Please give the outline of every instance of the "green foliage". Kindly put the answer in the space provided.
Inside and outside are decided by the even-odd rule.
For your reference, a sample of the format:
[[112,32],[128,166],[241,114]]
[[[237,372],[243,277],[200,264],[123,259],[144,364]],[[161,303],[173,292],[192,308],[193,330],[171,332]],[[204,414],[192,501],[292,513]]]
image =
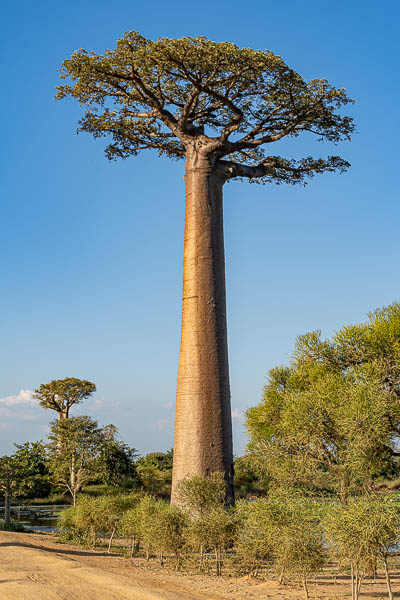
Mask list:
[[165,453],[159,452],[154,452],[138,459],[136,463],[137,473],[140,484],[147,493],[169,496],[172,477],[172,473],[173,451],[171,450]]
[[51,423],[48,448],[49,456],[49,468],[53,482],[59,484],[68,489],[75,503],[77,495],[84,484],[97,479],[98,460],[104,445],[104,432],[93,419],[87,416],[79,416],[60,421],[55,421]]
[[97,469],[99,479],[108,485],[112,485],[116,486],[120,485],[131,486],[137,484],[137,471],[135,461],[137,457],[137,449],[131,448],[126,444],[116,438],[117,429],[113,426],[107,426],[103,429],[104,435],[104,439],[99,457]]
[[31,498],[48,496],[51,490],[51,485],[48,479],[49,472],[48,469],[48,459],[45,447],[42,441],[36,442],[27,442],[23,444],[15,444],[16,450],[13,456],[19,464],[25,481],[30,483],[26,487],[22,496]]
[[90,397],[96,390],[95,384],[85,380],[81,380],[74,378],[66,378],[62,380],[54,380],[47,384],[41,384],[39,388],[34,393],[34,397],[40,404],[43,408],[55,410],[61,416],[68,417],[70,407],[81,402],[85,399]]
[[218,576],[222,574],[223,559],[225,551],[233,545],[235,539],[237,523],[234,512],[221,506],[214,506],[206,512],[191,521],[187,534],[188,540],[192,547],[200,551],[200,569],[202,569],[202,557],[204,549],[213,551],[215,555],[216,565],[216,573]]
[[95,546],[97,540],[100,536],[111,537],[109,547],[111,547],[111,542],[116,532],[120,532],[120,527],[124,513],[132,509],[137,503],[136,495],[128,494],[123,495],[119,494],[110,496],[105,495],[92,497],[85,495],[81,495],[78,500],[76,506],[67,509],[61,512],[58,522],[61,538],[65,541],[71,541],[85,545]]
[[390,591],[390,582],[387,559],[391,548],[397,545],[400,539],[400,517],[398,508],[390,496],[368,496],[350,500],[345,504],[334,503],[327,513],[323,522],[331,555],[342,564],[350,566],[352,575],[352,598],[358,598],[362,580],[370,567],[375,565],[377,560],[383,560],[389,589]]
[[163,510],[164,502],[156,499],[152,496],[145,496],[140,502],[137,507],[137,521],[140,538],[146,550],[147,559],[149,558],[151,550],[156,542],[154,539],[154,534],[152,528],[157,519],[157,515]]
[[368,496],[349,500],[346,504],[336,503],[331,506],[324,519],[324,526],[332,553],[337,559],[347,564],[356,563],[364,567],[368,565],[374,557],[380,558],[388,554],[391,549],[397,544],[400,538],[400,517],[398,509],[390,496]]
[[178,507],[174,507],[160,500],[156,500],[149,511],[149,504],[144,501],[146,508],[140,512],[141,517],[140,524],[141,536],[145,543],[157,556],[162,566],[165,555],[171,553],[175,556],[176,566],[179,566],[180,560],[185,544],[185,529],[187,525],[187,519],[185,515]]
[[194,518],[202,518],[210,511],[224,505],[226,491],[226,486],[223,473],[219,472],[213,472],[208,477],[194,476],[191,478],[186,478],[180,481],[178,487],[178,495],[179,501],[183,508]]
[[73,506],[61,511],[57,523],[60,538],[62,541],[79,543],[87,541],[87,532],[83,529],[78,530],[76,518],[77,512],[77,506]]
[[123,537],[128,538],[132,540],[131,545],[131,557],[134,553],[136,549],[137,551],[139,545],[140,533],[140,529],[139,512],[137,507],[127,510],[122,514],[120,522],[119,527],[120,532]]
[[260,568],[270,563],[281,576],[285,574],[300,578],[307,594],[307,579],[321,568],[325,561],[325,554],[323,548],[323,536],[319,521],[318,505],[310,499],[305,497],[292,489],[276,490],[266,498],[261,498],[249,503],[239,503],[236,508],[239,524],[239,531],[236,539],[235,548],[241,568],[251,575],[257,575]]
[[276,481],[282,483],[335,490],[343,498],[369,488],[377,477],[393,471],[396,452],[395,440],[400,430],[400,389],[397,383],[400,377],[400,306],[395,304],[390,307],[371,313],[369,322],[355,327],[344,327],[332,341],[322,341],[317,332],[301,336],[296,346],[293,362],[289,367],[282,367],[271,370],[261,403],[247,412],[247,424],[251,439],[249,448],[253,464]]
[[25,478],[24,465],[14,453],[13,455],[0,457],[0,490],[4,496],[14,497],[27,493],[32,486],[32,482],[29,478]]
[[291,574],[302,581],[306,599],[308,597],[308,589],[307,584],[308,578],[318,572],[322,567],[326,560],[323,544],[323,533],[320,525],[317,511],[314,503],[309,499],[301,496],[297,496],[289,490],[281,498],[277,497],[279,518],[277,520],[278,527],[275,527],[275,537],[273,542],[274,564],[276,570],[281,573]]
[[274,547],[275,531],[278,524],[270,500],[266,499],[258,499],[253,502],[237,502],[235,509],[239,525],[237,538],[235,544],[235,551],[238,558],[240,569],[252,576],[257,576],[259,569],[272,560]]
[[252,460],[248,456],[234,457],[234,474],[235,496],[237,498],[243,497],[244,498],[250,495],[265,492],[268,487],[269,479],[263,473],[258,470]]
[[25,528],[20,522],[16,521],[10,521],[10,523],[6,523],[5,521],[0,521],[0,531],[7,531],[14,532],[29,533],[29,530],[26,530]]
[[137,461],[137,465],[144,466],[152,466],[156,468],[161,471],[171,471],[173,464],[173,449],[171,449],[165,453],[161,452],[153,452],[141,457]]
[[106,50],[102,56],[80,49],[62,64],[61,77],[70,81],[58,87],[57,99],[73,97],[86,109],[78,130],[90,133],[96,138],[106,136],[112,139],[105,152],[109,159],[134,156],[144,149],[153,149],[172,158],[183,158],[190,149],[199,148],[216,159],[216,167],[226,179],[242,177],[278,183],[301,183],[316,173],[347,169],[348,163],[336,155],[325,159],[306,157],[297,161],[271,155],[268,145],[285,137],[292,138],[306,132],[333,143],[349,139],[354,129],[351,117],[340,115],[340,109],[351,101],[343,88],[337,90],[324,79],[314,79],[308,82],[285,64],[281,57],[271,52],[240,48],[229,42],[216,43],[203,37],[161,38],[154,42],[131,30],[118,41],[115,50]]

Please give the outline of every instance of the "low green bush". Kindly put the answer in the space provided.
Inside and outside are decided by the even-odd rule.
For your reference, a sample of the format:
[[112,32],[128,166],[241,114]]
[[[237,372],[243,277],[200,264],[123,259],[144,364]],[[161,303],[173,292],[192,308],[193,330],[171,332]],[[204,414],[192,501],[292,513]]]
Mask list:
[[22,532],[29,532],[20,522],[16,521],[12,521],[8,524],[5,523],[5,521],[0,521],[0,529],[1,531]]

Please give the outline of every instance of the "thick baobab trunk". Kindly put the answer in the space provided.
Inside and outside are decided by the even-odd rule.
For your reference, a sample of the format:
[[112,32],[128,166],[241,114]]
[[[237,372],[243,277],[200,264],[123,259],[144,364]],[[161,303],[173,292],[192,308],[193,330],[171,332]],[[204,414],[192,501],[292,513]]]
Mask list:
[[69,416],[69,410],[68,408],[63,411],[59,411],[57,414],[58,422],[60,422],[68,418]]
[[177,389],[173,476],[171,503],[179,503],[177,496],[177,485],[183,478],[198,475],[204,476],[217,471],[224,472],[227,486],[227,503],[233,503],[233,469],[232,438],[226,316],[225,266],[224,252],[222,179],[212,167],[210,161],[198,154],[188,154],[185,179],[186,189],[186,207],[183,276],[182,327]]

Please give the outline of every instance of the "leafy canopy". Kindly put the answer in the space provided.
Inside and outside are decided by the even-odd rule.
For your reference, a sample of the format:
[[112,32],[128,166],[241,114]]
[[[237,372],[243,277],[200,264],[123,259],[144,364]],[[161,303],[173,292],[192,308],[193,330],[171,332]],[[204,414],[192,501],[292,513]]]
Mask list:
[[66,378],[61,380],[54,380],[47,384],[41,384],[39,388],[34,393],[34,398],[38,400],[40,404],[43,408],[56,410],[59,413],[67,413],[72,405],[79,403],[83,400],[91,396],[96,390],[95,384],[88,381],[75,378]]
[[95,480],[98,476],[99,461],[105,440],[105,434],[104,429],[98,427],[97,422],[87,416],[80,416],[58,421],[51,422],[50,427],[49,442],[47,446],[49,458],[49,469],[54,482],[67,488],[74,499],[85,483]]
[[276,481],[334,489],[343,498],[363,488],[369,488],[377,476],[390,472],[393,467],[393,460],[398,454],[398,437],[400,430],[400,304],[393,305],[370,313],[368,323],[343,327],[332,340],[322,340],[319,332],[313,332],[299,337],[291,366],[272,369],[260,403],[247,412],[247,425],[251,436],[250,451],[254,460]]
[[284,138],[292,138],[306,132],[316,136],[318,140],[336,143],[350,138],[354,128],[351,117],[340,115],[340,108],[353,101],[343,88],[336,89],[325,79],[314,79],[308,82],[286,65],[282,58],[271,52],[242,48],[228,42],[216,43],[203,37],[161,38],[155,41],[148,40],[135,31],[129,31],[118,41],[115,50],[107,50],[101,55],[80,49],[62,64],[61,77],[70,81],[58,87],[57,99],[71,97],[79,101],[86,110],[78,128],[97,137],[106,136],[112,139],[106,150],[108,159],[133,157],[145,149],[156,149],[160,154],[179,159],[194,151],[200,151],[209,158],[226,180],[237,177],[255,178],[259,181],[299,183],[319,172],[343,170],[350,165],[337,155],[324,158],[305,157],[297,161],[269,154],[268,145]]

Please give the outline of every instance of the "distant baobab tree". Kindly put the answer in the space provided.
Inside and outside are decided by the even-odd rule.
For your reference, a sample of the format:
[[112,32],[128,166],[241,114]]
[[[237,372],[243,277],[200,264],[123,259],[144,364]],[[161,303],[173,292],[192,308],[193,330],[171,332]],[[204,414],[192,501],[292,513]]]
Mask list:
[[33,396],[43,408],[55,410],[57,412],[58,422],[68,418],[70,409],[72,405],[77,404],[90,397],[96,390],[95,384],[88,381],[75,378],[67,378],[60,380],[54,380],[47,384],[41,384],[39,388],[35,391]]
[[132,30],[119,39],[115,50],[107,50],[101,55],[79,49],[62,64],[61,77],[70,81],[58,87],[57,99],[73,97],[86,109],[78,130],[91,133],[95,138],[105,136],[112,138],[105,152],[109,159],[127,158],[147,149],[154,149],[161,155],[185,160],[186,205],[183,286],[182,328],[177,390],[172,501],[177,502],[177,484],[184,477],[222,471],[225,475],[228,502],[233,500],[232,434],[227,344],[225,275],[223,228],[223,184],[233,179],[244,178],[259,182],[301,184],[317,173],[344,170],[350,165],[338,155],[321,158],[306,157],[296,160],[270,154],[271,144],[285,138],[293,138],[305,133],[314,135],[320,140],[336,143],[350,138],[353,128],[352,119],[337,111],[351,101],[344,89],[336,89],[325,79],[305,80],[271,52],[240,48],[230,42],[217,43],[202,37],[162,38],[152,42]]

